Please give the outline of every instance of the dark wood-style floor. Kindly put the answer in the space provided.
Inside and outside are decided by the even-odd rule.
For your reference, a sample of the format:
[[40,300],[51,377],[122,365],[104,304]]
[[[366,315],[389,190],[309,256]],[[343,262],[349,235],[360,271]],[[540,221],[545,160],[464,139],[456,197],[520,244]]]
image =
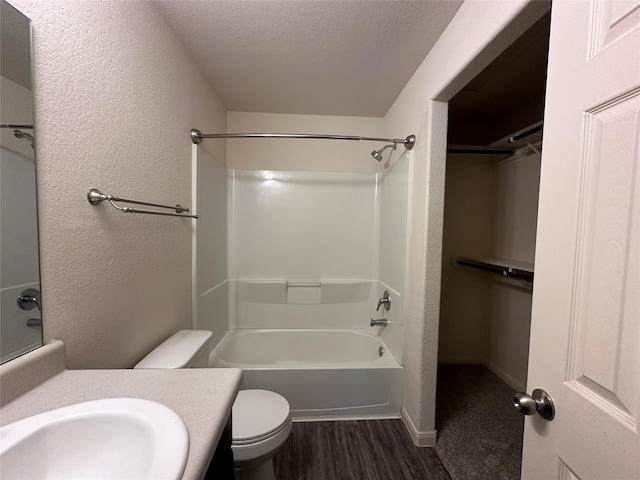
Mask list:
[[419,448],[413,445],[402,420],[369,420],[365,421],[314,422],[294,423],[291,435],[281,450],[274,458],[274,470],[278,480],[451,480],[449,475],[433,448]]

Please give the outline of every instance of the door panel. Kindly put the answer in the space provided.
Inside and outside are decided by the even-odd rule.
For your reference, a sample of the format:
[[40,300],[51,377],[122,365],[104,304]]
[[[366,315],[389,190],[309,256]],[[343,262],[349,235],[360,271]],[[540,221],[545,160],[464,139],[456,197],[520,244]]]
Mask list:
[[556,418],[549,423],[537,416],[526,419],[522,476],[526,479],[640,479],[640,443],[638,418],[640,413],[640,171],[640,1],[574,1],[557,0],[553,2],[544,132],[529,367],[529,389],[545,388],[556,405]]
[[584,117],[585,131],[582,181],[577,244],[578,246],[576,272],[575,305],[570,320],[571,330],[575,332],[570,348],[568,382],[571,387],[593,401],[600,402],[622,418],[630,416],[634,419],[631,428],[637,428],[638,390],[640,386],[640,359],[638,353],[638,301],[640,264],[637,259],[640,248],[638,232],[640,225],[640,196],[633,194],[639,191],[637,168],[639,137],[640,90],[633,95],[627,95],[591,110]]

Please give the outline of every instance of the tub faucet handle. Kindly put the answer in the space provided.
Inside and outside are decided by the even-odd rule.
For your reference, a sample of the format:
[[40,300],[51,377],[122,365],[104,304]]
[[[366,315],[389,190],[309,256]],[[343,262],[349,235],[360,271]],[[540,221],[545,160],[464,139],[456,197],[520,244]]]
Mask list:
[[383,297],[379,299],[376,311],[379,311],[380,307],[384,305],[385,310],[389,312],[391,303],[389,292],[386,289],[383,294]]

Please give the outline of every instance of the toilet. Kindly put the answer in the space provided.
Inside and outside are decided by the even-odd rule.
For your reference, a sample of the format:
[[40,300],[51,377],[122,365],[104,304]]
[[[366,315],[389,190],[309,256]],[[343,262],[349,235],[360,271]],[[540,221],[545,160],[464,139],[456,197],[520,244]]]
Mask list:
[[[232,449],[234,460],[235,478],[239,480],[275,480],[272,458],[289,436],[292,424],[289,404],[285,398],[274,392],[263,390],[240,390],[232,408]],[[152,369],[165,368],[206,368],[208,364],[208,357],[212,332],[199,330],[181,330],[157,347],[139,362],[134,368]]]

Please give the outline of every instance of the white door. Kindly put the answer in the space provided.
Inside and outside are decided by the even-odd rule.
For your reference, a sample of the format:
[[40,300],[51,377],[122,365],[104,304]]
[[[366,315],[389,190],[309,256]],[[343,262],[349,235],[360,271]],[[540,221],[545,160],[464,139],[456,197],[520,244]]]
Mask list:
[[538,227],[529,366],[528,389],[546,389],[556,406],[555,418],[548,422],[538,415],[527,416],[525,426],[522,479],[640,479],[640,55],[640,1],[553,0],[552,11]]

